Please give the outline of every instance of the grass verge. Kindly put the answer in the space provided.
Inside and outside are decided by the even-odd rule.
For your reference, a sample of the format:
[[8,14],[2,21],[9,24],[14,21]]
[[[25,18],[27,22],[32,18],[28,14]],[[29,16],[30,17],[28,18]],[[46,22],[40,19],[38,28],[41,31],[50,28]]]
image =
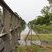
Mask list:
[[[32,40],[39,40],[38,36],[40,37],[41,40],[48,40],[48,41],[52,41],[52,34],[37,34],[37,35],[32,35],[32,36],[31,35],[28,36],[27,40],[31,40],[31,37],[32,37]],[[37,35],[39,35],[37,36]]]
[[19,46],[16,48],[16,52],[52,52],[52,49],[44,48],[41,47],[36,45],[31,45],[33,46]]

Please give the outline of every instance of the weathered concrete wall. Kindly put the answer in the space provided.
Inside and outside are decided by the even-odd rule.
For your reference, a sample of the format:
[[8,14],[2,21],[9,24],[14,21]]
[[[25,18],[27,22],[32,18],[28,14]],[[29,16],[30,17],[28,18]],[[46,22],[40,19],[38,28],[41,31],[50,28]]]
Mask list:
[[[4,41],[5,49],[4,48],[5,52],[10,52],[11,47],[10,46],[10,36],[9,32],[10,28],[10,23],[11,15],[9,11],[5,8],[3,8],[3,14],[4,14],[3,18],[4,22],[3,20],[4,27],[3,25],[5,31],[4,32],[4,33],[8,33],[7,34],[3,40]],[[4,40],[5,38],[5,42]]]
[[[3,10],[2,7],[0,5],[1,9],[0,9],[0,34],[2,29],[2,25],[3,25],[3,11],[2,10]],[[2,10],[1,9],[2,9]]]
[[[19,25],[19,21],[18,16],[16,16],[11,10],[10,12],[10,8],[9,10],[7,6],[6,8],[4,4],[4,7],[1,2],[1,6],[3,7],[3,17],[0,17],[1,21],[2,21],[0,24],[1,27],[1,23],[3,24],[2,29],[3,29],[1,33],[1,28],[0,30],[1,34],[0,32],[1,37],[2,41],[3,39],[4,44],[4,48],[3,52],[15,52],[15,47],[17,44],[17,42],[19,35],[18,31],[19,27],[18,29]],[[2,34],[5,33],[7,34],[1,35]]]
[[10,25],[11,21],[10,23],[11,15],[8,10],[7,12],[7,9],[3,9],[4,13],[3,11],[4,17],[4,27],[6,32],[8,33],[10,29]]

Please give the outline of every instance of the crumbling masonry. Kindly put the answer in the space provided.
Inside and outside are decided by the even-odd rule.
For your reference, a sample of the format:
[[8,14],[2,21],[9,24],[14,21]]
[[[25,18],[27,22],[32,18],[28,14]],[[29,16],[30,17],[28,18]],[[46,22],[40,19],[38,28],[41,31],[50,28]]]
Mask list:
[[[0,14],[0,52],[15,52],[15,48],[18,42],[16,41],[20,38],[18,34],[18,29],[20,28],[17,28],[21,26],[20,25],[19,16],[14,13],[10,8],[4,1],[5,0],[0,0],[0,5],[2,8],[3,9],[2,16]],[[1,11],[0,10],[0,12],[1,12]]]

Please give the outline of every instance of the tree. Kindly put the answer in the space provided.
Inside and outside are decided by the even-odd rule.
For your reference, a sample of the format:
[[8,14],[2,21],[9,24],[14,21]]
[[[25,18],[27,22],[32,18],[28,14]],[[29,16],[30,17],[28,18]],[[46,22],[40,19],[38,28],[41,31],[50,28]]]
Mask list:
[[48,0],[50,4],[52,4],[52,0]]
[[52,24],[51,26],[52,22],[52,11],[51,13],[50,8],[51,7],[48,6],[44,7],[41,11],[42,15],[38,16],[37,15],[37,19],[35,19],[29,22],[31,26],[31,28],[35,31],[40,32],[38,33],[43,32],[44,32],[44,33],[52,30],[51,28]]
[[50,8],[51,7],[48,6],[44,7],[41,11],[42,15],[48,15],[49,13]]

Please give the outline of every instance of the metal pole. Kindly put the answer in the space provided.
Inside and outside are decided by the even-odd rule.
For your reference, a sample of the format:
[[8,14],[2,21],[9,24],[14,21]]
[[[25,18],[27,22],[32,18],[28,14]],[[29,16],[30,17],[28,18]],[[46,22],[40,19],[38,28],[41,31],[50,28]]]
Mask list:
[[31,46],[32,44],[32,29],[30,27],[31,35]]

